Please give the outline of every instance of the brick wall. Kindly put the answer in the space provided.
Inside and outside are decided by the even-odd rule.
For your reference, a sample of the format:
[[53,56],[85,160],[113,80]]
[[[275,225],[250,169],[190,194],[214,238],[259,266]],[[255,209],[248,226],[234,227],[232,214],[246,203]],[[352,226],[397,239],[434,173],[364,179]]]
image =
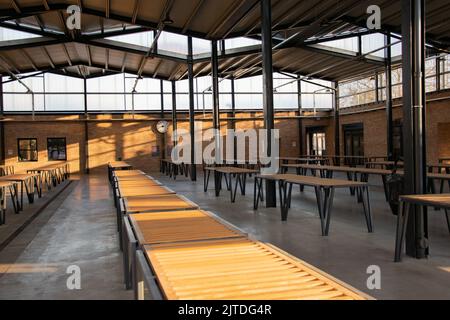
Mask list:
[[[117,115],[91,115],[87,124],[89,139],[88,152],[89,158],[88,162],[90,170],[103,169],[110,160],[122,159],[129,162],[138,168],[148,171],[158,170],[160,156],[152,154],[158,146],[160,151],[167,150],[167,156],[171,149],[172,125],[164,141],[160,134],[156,133],[154,127],[158,119],[156,115]],[[36,116],[34,121],[28,116],[8,116],[4,123],[5,137],[6,164],[15,166],[18,172],[46,164],[48,160],[47,155],[47,138],[66,137],[68,158],[73,172],[82,171],[85,167],[86,152],[85,141],[85,122],[82,116],[74,115],[70,116]],[[334,119],[328,115],[320,115],[314,118],[302,119],[303,131],[299,141],[299,123],[295,112],[277,112],[275,126],[280,132],[281,139],[280,150],[281,156],[299,156],[300,139],[306,148],[306,128],[323,127],[326,134],[326,146],[328,154],[334,154]],[[343,111],[341,115],[341,153],[344,153],[343,125],[355,123],[363,123],[365,152],[366,156],[384,156],[386,152],[386,113],[382,106],[375,105],[371,111],[364,107]],[[429,162],[436,162],[441,157],[450,157],[450,99],[439,98],[427,104],[427,143]],[[38,138],[39,161],[30,163],[18,163],[17,138]],[[236,130],[258,129],[264,126],[262,112],[237,112]],[[210,114],[198,114],[195,118],[203,123],[203,130],[211,129],[212,124]],[[221,134],[225,137],[227,127],[231,129],[231,120],[226,120],[232,114],[221,114]],[[178,116],[178,129],[190,130],[187,114],[183,113]],[[402,107],[396,106],[393,111],[394,119],[400,119],[402,115]],[[203,141],[203,148],[211,142]],[[170,114],[165,116],[170,120]]]

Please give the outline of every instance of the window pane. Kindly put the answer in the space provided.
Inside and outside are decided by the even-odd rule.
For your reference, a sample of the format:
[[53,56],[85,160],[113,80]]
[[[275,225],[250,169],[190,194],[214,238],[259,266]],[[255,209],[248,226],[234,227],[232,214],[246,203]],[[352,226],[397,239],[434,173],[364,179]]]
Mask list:
[[47,142],[48,156],[48,160],[50,161],[67,160],[66,147],[66,139],[64,138],[48,138]]

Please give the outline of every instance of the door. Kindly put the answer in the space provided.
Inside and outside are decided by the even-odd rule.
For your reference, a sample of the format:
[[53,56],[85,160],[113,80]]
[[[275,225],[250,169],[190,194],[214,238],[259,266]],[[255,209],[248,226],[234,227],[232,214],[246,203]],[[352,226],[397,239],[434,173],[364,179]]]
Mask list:
[[[364,160],[357,157],[364,157],[364,133],[363,124],[354,124],[352,125],[348,125],[344,126],[345,146],[345,156],[351,157],[345,160],[345,164],[350,165],[363,164]],[[356,158],[350,158],[354,156]]]
[[309,128],[307,129],[308,149],[308,155],[314,155],[321,156],[326,155],[326,136],[324,128]]

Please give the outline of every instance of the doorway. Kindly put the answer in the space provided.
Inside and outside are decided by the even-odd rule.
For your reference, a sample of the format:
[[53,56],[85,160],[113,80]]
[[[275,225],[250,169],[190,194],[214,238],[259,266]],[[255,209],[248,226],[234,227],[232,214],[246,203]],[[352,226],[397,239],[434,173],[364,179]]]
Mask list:
[[[364,129],[362,123],[357,123],[359,124],[344,125],[345,148],[344,152],[346,157],[350,157],[345,160],[345,164],[350,165],[358,165],[363,164],[364,150]],[[361,159],[358,158],[361,157]]]
[[326,138],[325,129],[322,127],[315,127],[313,128],[307,128],[307,155],[312,156],[312,155],[317,156],[322,156],[326,155]]

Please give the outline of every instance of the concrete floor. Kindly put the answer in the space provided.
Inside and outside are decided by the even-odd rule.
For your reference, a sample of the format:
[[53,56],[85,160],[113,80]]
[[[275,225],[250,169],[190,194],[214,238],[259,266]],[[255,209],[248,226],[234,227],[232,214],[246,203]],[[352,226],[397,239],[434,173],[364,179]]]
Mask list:
[[[230,204],[229,193],[223,190],[219,198],[215,197],[212,182],[207,193],[203,193],[203,175],[198,176],[198,183],[192,183],[183,177],[176,181],[157,174],[157,178],[166,185],[200,205],[203,209],[211,211],[248,233],[256,239],[271,243],[378,299],[450,299],[450,236],[443,211],[437,212],[430,210],[430,240],[431,256],[426,260],[418,260],[405,257],[402,263],[393,263],[396,219],[392,214],[385,200],[380,178],[376,177],[370,180],[371,188],[371,201],[375,232],[368,234],[362,208],[350,194],[348,190],[340,190],[336,192],[329,236],[322,238],[314,190],[307,187],[302,195],[297,187],[293,189],[293,200],[287,223],[281,221],[279,209],[261,207],[256,213],[253,209],[253,178],[247,183],[247,194],[244,198],[238,194],[236,204]],[[373,265],[379,266],[381,270],[381,290],[368,290],[367,285],[367,268]],[[336,178],[346,178],[337,174]]]
[[[393,250],[396,218],[390,213],[377,178],[372,181],[372,208],[374,219],[375,233],[368,235],[360,206],[347,190],[337,191],[329,237],[321,237],[314,193],[309,188],[301,195],[296,187],[288,221],[281,223],[279,209],[261,207],[256,213],[252,208],[253,178],[248,181],[246,197],[238,195],[236,204],[230,204],[229,192],[223,192],[219,198],[215,197],[211,186],[207,193],[203,192],[202,175],[195,184],[182,177],[177,181],[155,174],[160,181],[199,204],[202,208],[213,212],[250,234],[253,238],[269,242],[306,261],[378,299],[450,299],[450,236],[446,228],[443,212],[430,211],[430,235],[431,257],[427,260],[417,260],[409,258],[398,264],[393,263]],[[82,179],[69,188],[9,245],[0,254],[0,263],[10,268],[0,279],[0,299],[132,299],[132,294],[123,289],[121,256],[118,245],[113,204],[105,175],[82,176]],[[67,275],[66,270],[71,264],[81,267],[81,290],[70,291],[66,288]],[[367,268],[374,264],[381,268],[381,290],[368,290],[366,283],[368,277]],[[24,250],[20,245],[28,236],[29,243]]]
[[[74,299],[132,299],[132,293],[124,290],[122,279],[122,260],[119,248],[113,204],[106,175],[98,176],[83,177],[72,185],[62,194],[14,240],[0,253],[0,264],[7,270],[0,278],[0,299]],[[81,273],[81,290],[69,290],[66,283],[70,275],[66,273],[68,266],[79,266]],[[22,243],[29,243],[24,249]]]

